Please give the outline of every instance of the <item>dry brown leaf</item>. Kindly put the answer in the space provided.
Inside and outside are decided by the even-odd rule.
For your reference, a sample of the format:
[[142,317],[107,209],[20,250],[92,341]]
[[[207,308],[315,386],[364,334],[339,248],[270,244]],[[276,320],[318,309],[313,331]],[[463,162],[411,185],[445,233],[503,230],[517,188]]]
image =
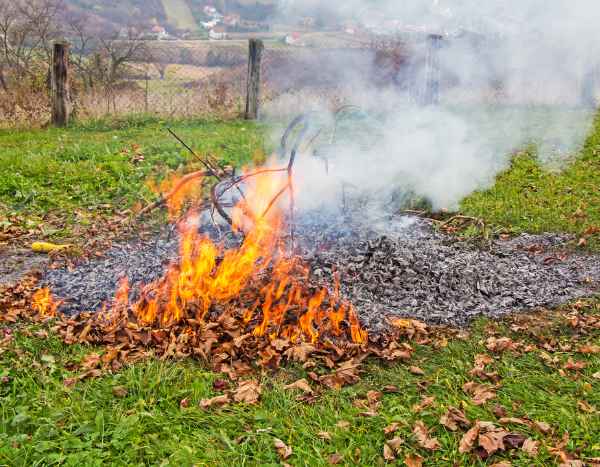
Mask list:
[[283,441],[275,437],[274,441],[274,445],[277,450],[279,455],[281,459],[286,460],[291,456],[293,452],[291,447],[287,446]]
[[552,430],[551,431],[551,426],[547,423],[545,422],[533,421],[533,427],[543,434],[549,434]]
[[403,438],[397,437],[392,438],[394,439],[388,440],[386,443],[394,450],[397,454],[400,448],[404,443],[405,442]]
[[399,428],[400,426],[400,424],[396,422],[395,422],[384,428],[384,433],[387,435],[395,433]]
[[600,354],[600,346],[596,345],[584,345],[579,348],[578,352],[584,354]]
[[482,405],[496,397],[496,394],[493,388],[487,385],[473,382],[469,382],[463,385],[463,390],[468,394],[472,396],[472,401],[474,405],[478,406]]
[[480,426],[477,422],[462,438],[459,445],[459,452],[463,454],[470,452],[474,448],[474,444],[478,437],[480,432]]
[[512,463],[508,461],[503,461],[490,465],[490,467],[512,467]]
[[367,399],[368,403],[371,408],[377,408],[380,404],[383,394],[382,392],[372,390],[367,392]]
[[419,413],[435,404],[435,396],[431,396],[429,397],[423,397],[420,403],[413,405],[412,409],[415,413]]
[[407,467],[422,467],[424,459],[424,458],[416,454],[412,454],[408,456],[404,459],[406,466]]
[[335,453],[328,456],[328,463],[331,465],[336,465],[341,464],[343,460],[343,456],[337,453]]
[[303,343],[298,345],[297,345],[290,348],[284,352],[284,356],[289,360],[297,362],[302,363],[306,362],[309,356],[316,351],[316,347],[310,344]]
[[595,373],[591,376],[595,379],[596,379],[600,380],[600,372],[597,372]]
[[199,404],[202,409],[206,409],[211,408],[217,406],[223,406],[229,404],[230,400],[228,395],[221,395],[213,398],[201,400]]
[[435,438],[430,437],[428,429],[422,421],[417,421],[413,429],[413,433],[419,445],[423,448],[429,450],[438,450],[441,446],[438,440]]
[[396,459],[394,451],[387,443],[384,446],[383,451],[383,455],[384,459],[388,461],[392,461]]
[[460,410],[453,407],[449,407],[447,412],[440,417],[440,423],[451,431],[457,431],[459,427],[463,428],[467,428],[472,425],[464,413]]
[[505,436],[509,434],[504,430],[493,430],[485,433],[480,433],[478,440],[479,446],[483,448],[487,452],[488,457],[500,450],[505,450],[504,440]]
[[587,363],[582,361],[578,361],[576,362],[571,358],[570,357],[565,365],[564,364],[564,369],[568,370],[577,371],[587,368]]
[[420,376],[424,376],[425,374],[424,370],[416,366],[411,366],[409,369],[410,373],[414,375]]
[[595,407],[594,407],[586,401],[580,399],[577,403],[578,408],[582,411],[591,414],[596,412],[596,411]]
[[531,457],[537,457],[539,450],[540,443],[530,438],[527,438],[522,446],[522,450]]
[[486,348],[493,352],[503,352],[508,350],[513,351],[518,349],[519,344],[514,342],[511,338],[505,337],[497,338],[491,337],[486,340]]
[[332,437],[330,433],[326,431],[322,431],[317,434],[317,435],[319,438],[325,441],[331,441],[332,439]]
[[235,401],[239,403],[256,404],[260,398],[262,392],[262,388],[256,381],[252,380],[248,380],[240,382],[240,383],[233,396]]
[[314,392],[306,379],[301,379],[291,384],[285,386],[284,389],[289,390],[299,390],[303,392],[308,394],[312,394]]

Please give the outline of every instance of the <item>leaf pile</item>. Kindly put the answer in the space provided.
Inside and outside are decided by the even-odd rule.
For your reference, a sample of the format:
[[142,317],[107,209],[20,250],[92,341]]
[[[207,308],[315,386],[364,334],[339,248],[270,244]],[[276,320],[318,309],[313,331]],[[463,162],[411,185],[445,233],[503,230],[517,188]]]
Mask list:
[[[148,358],[173,359],[195,358],[207,362],[213,371],[225,374],[233,380],[252,374],[258,369],[274,370],[288,363],[298,363],[308,370],[311,380],[327,388],[336,389],[357,383],[359,379],[361,363],[370,355],[388,362],[409,361],[414,351],[411,341],[418,344],[430,342],[430,331],[425,324],[412,320],[393,320],[387,333],[369,337],[369,342],[355,345],[346,332],[337,337],[324,333],[316,343],[257,335],[252,332],[252,326],[243,320],[243,313],[230,310],[209,314],[204,322],[190,318],[168,327],[140,324],[127,308],[109,312],[83,313],[73,316],[59,315],[49,323],[65,344],[84,344],[105,346],[106,350],[103,355],[84,367],[80,379],[99,375],[100,368],[116,372],[125,364]],[[30,277],[17,285],[5,288],[0,302],[3,306],[0,321],[13,322],[20,320],[49,321],[46,317],[36,316],[29,303],[36,289],[36,278]],[[306,398],[311,395],[304,385],[299,384],[298,389],[304,390]]]

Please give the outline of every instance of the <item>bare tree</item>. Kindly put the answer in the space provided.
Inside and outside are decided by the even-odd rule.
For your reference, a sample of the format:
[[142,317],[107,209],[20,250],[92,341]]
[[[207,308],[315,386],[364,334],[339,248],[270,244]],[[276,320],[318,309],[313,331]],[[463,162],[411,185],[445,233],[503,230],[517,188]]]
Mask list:
[[47,71],[50,62],[52,41],[61,35],[58,18],[63,8],[63,0],[0,0],[0,85],[6,92],[9,86],[7,76],[9,72],[21,77],[26,76],[31,77],[38,71],[31,66],[36,62],[42,61]]

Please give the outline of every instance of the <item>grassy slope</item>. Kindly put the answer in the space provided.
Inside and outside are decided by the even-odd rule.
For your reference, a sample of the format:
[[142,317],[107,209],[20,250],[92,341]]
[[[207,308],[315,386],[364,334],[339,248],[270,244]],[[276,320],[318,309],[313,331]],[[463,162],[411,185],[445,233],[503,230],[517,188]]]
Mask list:
[[515,158],[510,169],[499,176],[494,187],[487,191],[474,194],[464,201],[462,206],[465,213],[483,218],[490,223],[502,226],[516,233],[527,232],[537,233],[548,232],[564,232],[580,234],[590,227],[600,227],[600,116],[595,122],[593,130],[580,155],[559,174],[549,172],[540,167],[530,154],[525,153]]
[[[342,453],[347,464],[370,465],[382,463],[383,427],[396,420],[407,443],[400,456],[418,449],[409,432],[415,420],[423,419],[443,444],[443,450],[431,455],[421,451],[431,465],[477,465],[477,460],[457,453],[458,435],[448,432],[435,422],[447,406],[464,404],[468,417],[494,421],[493,402],[480,409],[470,404],[461,389],[476,354],[483,352],[483,322],[468,341],[455,340],[442,350],[419,347],[414,363],[425,370],[425,377],[413,376],[404,365],[383,366],[372,364],[359,385],[339,393],[328,392],[313,406],[301,404],[281,386],[303,375],[300,370],[289,370],[263,380],[269,389],[258,407],[234,407],[205,413],[196,407],[199,400],[214,394],[210,383],[217,377],[195,362],[146,362],[66,390],[62,383],[73,364],[91,349],[64,346],[52,338],[46,340],[31,335],[31,327],[17,332],[16,346],[0,350],[0,375],[9,378],[0,384],[0,464],[13,465],[108,465],[162,464],[169,465],[266,465],[279,462],[271,440],[277,436],[294,448],[291,465],[324,465],[330,453]],[[154,121],[18,133],[0,132],[0,215],[17,212],[24,220],[39,221],[48,210],[57,212],[70,222],[77,220],[72,211],[111,202],[125,207],[138,198],[145,178],[189,162],[189,156],[164,133],[164,124]],[[529,159],[520,157],[491,190],[474,195],[463,203],[466,211],[518,231],[568,231],[578,233],[587,226],[600,224],[598,189],[600,178],[596,153],[600,140],[599,123],[582,156],[560,175],[546,174]],[[557,436],[568,430],[572,436],[568,448],[589,457],[600,457],[599,416],[578,410],[577,401],[584,400],[600,409],[600,383],[591,376],[600,370],[600,356],[584,358],[589,365],[580,378],[557,371],[568,358],[583,359],[566,351],[555,354],[560,361],[555,368],[544,364],[541,350],[522,356],[502,355],[494,365],[502,378],[499,400],[511,416],[526,416],[551,423]],[[199,121],[173,124],[173,128],[200,151],[211,151],[234,163],[247,160],[262,143],[261,135],[245,122],[224,123]],[[397,384],[402,392],[385,396],[379,418],[361,418],[351,399],[387,384]],[[140,144],[146,160],[137,167],[119,154],[121,149],[135,143]],[[535,462],[521,454],[512,459],[514,465],[554,465],[554,461],[544,447]],[[436,395],[438,405],[417,416],[410,407],[424,395]],[[571,332],[562,321],[552,332],[558,342],[571,342]],[[112,386],[126,386],[129,394],[121,400],[112,395]],[[329,431],[334,439],[329,443],[316,438],[318,431]],[[585,338],[588,342],[600,344],[600,332],[594,331]],[[350,431],[335,427],[339,419],[352,422]],[[179,401],[187,397],[191,402],[190,409],[179,410]],[[419,389],[417,382],[425,380],[432,384],[426,389]],[[513,427],[541,440],[541,436],[523,428]],[[579,207],[584,215],[572,216]],[[239,445],[234,441],[244,435]]]

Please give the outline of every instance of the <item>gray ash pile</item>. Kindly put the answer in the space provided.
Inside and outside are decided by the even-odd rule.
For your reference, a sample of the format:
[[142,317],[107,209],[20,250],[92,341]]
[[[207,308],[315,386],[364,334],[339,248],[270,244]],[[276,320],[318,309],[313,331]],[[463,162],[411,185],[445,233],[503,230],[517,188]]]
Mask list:
[[[498,317],[504,314],[554,306],[595,293],[600,279],[600,261],[593,255],[557,253],[568,238],[554,235],[526,235],[507,241],[496,241],[484,249],[461,241],[436,231],[430,221],[411,217],[388,217],[376,222],[362,220],[317,218],[312,216],[299,220],[296,231],[296,250],[310,267],[313,286],[325,285],[331,288],[334,275],[339,274],[343,298],[355,305],[362,322],[370,331],[378,332],[385,328],[387,316],[400,316],[416,318],[432,324],[465,325],[478,316]],[[120,277],[128,277],[134,297],[141,286],[162,277],[169,263],[178,257],[178,235],[168,237],[164,235],[151,242],[130,242],[108,251],[102,259],[88,262],[73,270],[48,270],[43,282],[50,286],[54,294],[65,301],[61,309],[69,313],[96,310],[113,298]],[[230,236],[224,237],[215,229],[202,229],[216,240],[225,240],[233,246],[237,243]]]

